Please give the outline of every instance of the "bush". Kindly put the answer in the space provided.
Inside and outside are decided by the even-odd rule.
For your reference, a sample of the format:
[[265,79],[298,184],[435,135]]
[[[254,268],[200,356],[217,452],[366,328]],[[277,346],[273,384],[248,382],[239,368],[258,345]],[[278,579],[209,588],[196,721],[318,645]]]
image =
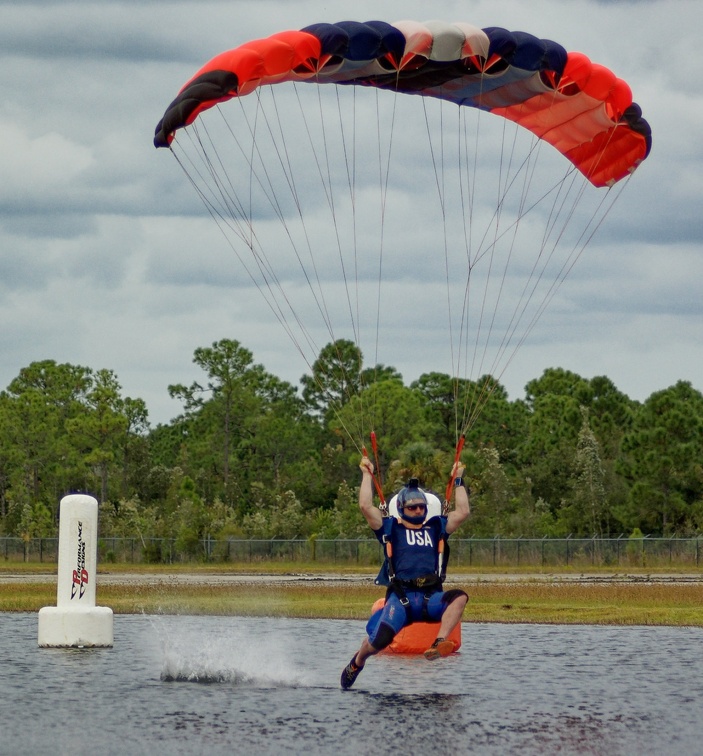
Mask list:
[[639,528],[635,528],[629,537],[626,549],[627,559],[628,563],[632,566],[645,566],[644,539],[643,533]]

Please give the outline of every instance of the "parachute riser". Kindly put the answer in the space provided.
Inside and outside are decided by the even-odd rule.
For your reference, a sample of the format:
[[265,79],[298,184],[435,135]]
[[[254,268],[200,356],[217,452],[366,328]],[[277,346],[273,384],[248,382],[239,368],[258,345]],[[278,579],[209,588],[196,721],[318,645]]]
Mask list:
[[[378,454],[375,433],[372,432],[371,437],[373,452],[374,450],[375,468],[372,477],[375,489],[380,501],[379,509],[384,516],[388,514],[388,506],[384,495],[380,477],[380,472],[378,466]],[[366,446],[362,446],[362,452],[364,457],[368,457],[368,454]]]

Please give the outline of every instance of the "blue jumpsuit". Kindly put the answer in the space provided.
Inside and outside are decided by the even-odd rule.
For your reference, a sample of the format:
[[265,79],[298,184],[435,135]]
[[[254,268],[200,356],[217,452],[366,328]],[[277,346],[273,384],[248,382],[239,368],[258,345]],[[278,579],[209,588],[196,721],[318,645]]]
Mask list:
[[[436,574],[438,565],[438,548],[442,533],[446,526],[446,517],[432,517],[419,529],[408,528],[401,522],[394,521],[391,530],[391,544],[396,578],[402,581],[413,580],[420,577]],[[377,648],[386,646],[403,627],[415,621],[439,622],[448,604],[444,600],[445,593],[439,587],[425,600],[426,591],[405,588],[405,592],[410,603],[410,618],[396,593],[389,590],[384,608],[374,613],[369,620],[366,628],[371,644]],[[383,543],[384,527],[374,531],[377,538]]]

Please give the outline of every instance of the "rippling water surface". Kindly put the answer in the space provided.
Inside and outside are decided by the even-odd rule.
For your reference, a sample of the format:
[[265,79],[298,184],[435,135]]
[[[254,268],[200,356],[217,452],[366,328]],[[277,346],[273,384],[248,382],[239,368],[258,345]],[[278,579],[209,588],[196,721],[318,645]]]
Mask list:
[[462,653],[431,663],[421,658],[379,656],[371,660],[351,691],[339,689],[339,674],[363,636],[364,622],[203,617],[115,616],[115,648],[86,650],[38,649],[36,614],[0,614],[0,754],[199,754],[250,753],[365,754],[389,752],[428,754],[480,753],[703,754],[703,630],[696,628],[670,628],[464,624]]

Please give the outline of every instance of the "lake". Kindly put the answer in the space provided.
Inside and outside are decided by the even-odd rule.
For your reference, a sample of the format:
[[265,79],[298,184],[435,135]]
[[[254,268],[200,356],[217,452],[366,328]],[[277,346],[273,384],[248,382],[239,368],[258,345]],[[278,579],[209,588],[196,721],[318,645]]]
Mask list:
[[37,614],[0,613],[0,754],[285,754],[367,754],[397,750],[422,754],[476,753],[481,754],[703,754],[703,629],[691,628],[464,624],[461,653],[431,663],[420,657],[379,656],[370,660],[352,690],[341,691],[338,676],[363,637],[364,621],[115,615],[113,649],[40,649],[37,645]]

